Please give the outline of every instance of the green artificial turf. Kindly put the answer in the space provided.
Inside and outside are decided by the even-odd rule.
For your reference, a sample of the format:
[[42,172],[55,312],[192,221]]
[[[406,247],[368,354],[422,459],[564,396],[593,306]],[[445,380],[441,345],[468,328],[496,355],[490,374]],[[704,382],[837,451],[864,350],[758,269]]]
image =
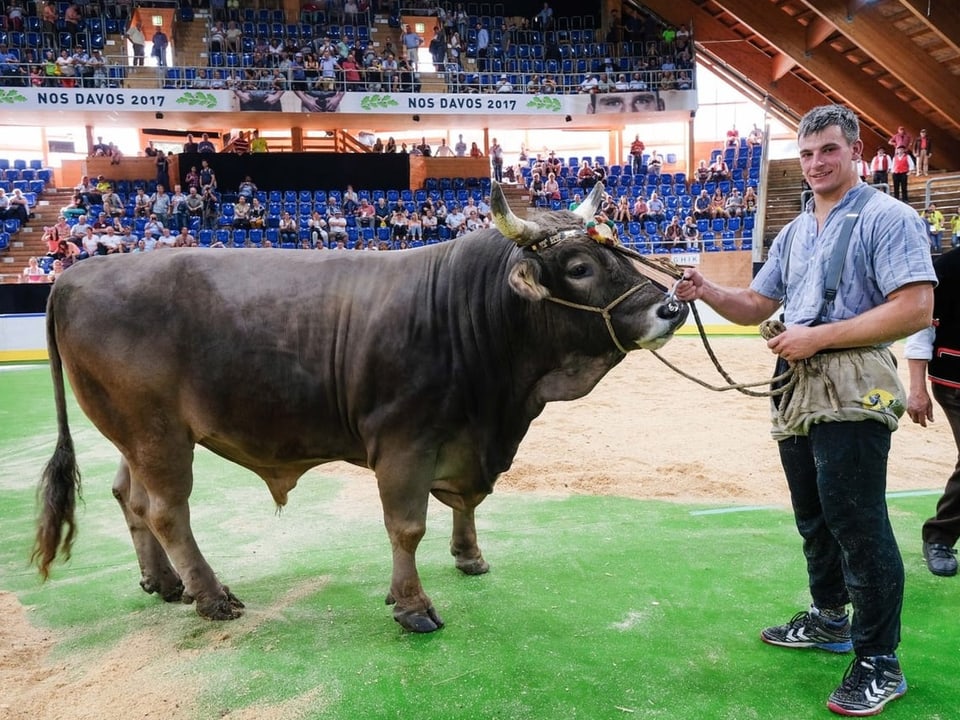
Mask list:
[[[448,625],[432,635],[401,632],[384,601],[390,574],[389,547],[377,502],[342,514],[337,498],[357,481],[315,470],[303,479],[280,516],[259,478],[202,450],[197,453],[192,523],[202,550],[219,575],[248,606],[244,617],[231,623],[207,623],[188,606],[163,603],[139,590],[137,562],[119,510],[109,491],[117,455],[71,403],[71,422],[84,475],[85,497],[73,558],[43,586],[26,562],[33,536],[36,479],[53,446],[54,423],[48,370],[42,367],[0,373],[0,590],[12,591],[30,611],[31,623],[58,631],[50,663],[70,669],[145,632],[156,638],[158,666],[183,678],[195,693],[195,711],[174,717],[214,718],[254,706],[270,717],[321,719],[420,718],[548,719],[665,718],[675,719],[826,718],[825,700],[849,664],[850,656],[773,648],[758,641],[761,626],[785,621],[809,602],[798,537],[787,509],[726,509],[602,497],[549,498],[495,493],[477,510],[480,544],[493,569],[486,576],[468,577],[456,571],[449,553],[450,513],[434,502],[417,559],[425,588]],[[956,717],[960,688],[954,685],[960,641],[960,580],[930,576],[917,552],[920,525],[933,509],[935,495],[892,496],[889,503],[908,569],[901,658],[911,690],[884,711],[884,717],[936,720]]]

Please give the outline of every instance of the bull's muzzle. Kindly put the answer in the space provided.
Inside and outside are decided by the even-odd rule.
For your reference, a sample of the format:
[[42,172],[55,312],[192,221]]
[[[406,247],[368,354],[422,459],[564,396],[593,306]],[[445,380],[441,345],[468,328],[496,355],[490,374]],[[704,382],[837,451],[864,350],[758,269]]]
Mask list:
[[670,300],[658,306],[656,313],[657,317],[666,320],[671,320],[676,318],[683,312],[686,307],[686,304],[676,300]]

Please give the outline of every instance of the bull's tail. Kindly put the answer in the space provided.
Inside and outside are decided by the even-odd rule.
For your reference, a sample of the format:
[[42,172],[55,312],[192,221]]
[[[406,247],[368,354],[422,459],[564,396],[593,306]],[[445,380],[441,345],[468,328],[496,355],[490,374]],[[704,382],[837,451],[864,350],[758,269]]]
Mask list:
[[38,500],[40,507],[35,545],[30,561],[36,563],[43,578],[49,578],[50,567],[60,549],[65,560],[69,557],[76,530],[74,513],[77,500],[80,496],[81,480],[77,465],[74,447],[68,424],[63,367],[56,339],[53,296],[48,304],[46,321],[47,340],[57,418],[57,444],[53,455],[44,469],[38,492]]

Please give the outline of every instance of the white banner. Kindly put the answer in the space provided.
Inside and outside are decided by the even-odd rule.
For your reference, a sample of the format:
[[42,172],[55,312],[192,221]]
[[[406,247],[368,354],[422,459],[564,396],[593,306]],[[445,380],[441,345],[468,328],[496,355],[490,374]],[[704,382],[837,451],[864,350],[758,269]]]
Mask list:
[[168,111],[208,113],[246,111],[269,112],[335,112],[357,114],[485,115],[506,113],[531,116],[559,117],[589,114],[643,114],[667,111],[688,111],[697,109],[696,91],[670,91],[659,93],[645,91],[597,94],[547,95],[512,94],[374,93],[313,90],[309,91],[211,90],[162,89],[148,90],[96,88],[32,88],[0,88],[0,107],[5,111],[71,110],[102,111]]

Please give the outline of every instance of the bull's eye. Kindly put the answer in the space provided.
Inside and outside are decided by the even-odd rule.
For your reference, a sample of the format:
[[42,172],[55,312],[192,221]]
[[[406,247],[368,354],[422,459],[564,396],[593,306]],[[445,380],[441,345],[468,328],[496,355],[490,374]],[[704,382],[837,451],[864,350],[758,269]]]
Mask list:
[[571,266],[568,270],[568,275],[572,278],[577,279],[587,277],[590,273],[590,268],[588,264],[584,263],[578,263]]

